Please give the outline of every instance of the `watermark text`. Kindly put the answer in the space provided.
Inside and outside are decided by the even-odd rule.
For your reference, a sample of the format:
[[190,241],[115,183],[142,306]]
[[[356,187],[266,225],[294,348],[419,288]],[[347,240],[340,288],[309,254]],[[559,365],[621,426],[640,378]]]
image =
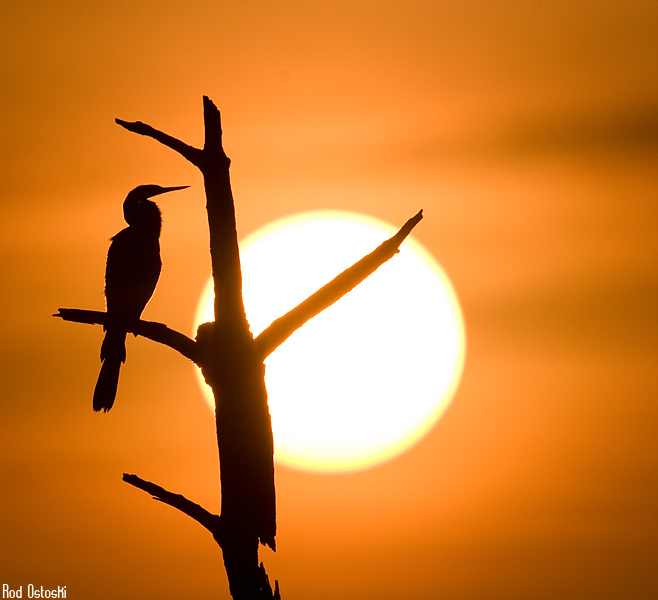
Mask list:
[[42,586],[36,586],[32,584],[27,585],[26,590],[26,595],[24,596],[24,591],[22,585],[15,588],[10,588],[8,584],[2,584],[2,598],[22,599],[25,598],[66,599],[66,586],[58,586],[55,588],[45,588]]

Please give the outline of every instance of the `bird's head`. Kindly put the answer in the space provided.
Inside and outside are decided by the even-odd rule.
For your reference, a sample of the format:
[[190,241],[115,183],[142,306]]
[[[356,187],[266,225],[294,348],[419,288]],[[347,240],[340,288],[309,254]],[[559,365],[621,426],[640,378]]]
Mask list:
[[125,220],[129,225],[137,227],[145,227],[155,230],[157,225],[157,233],[159,234],[161,223],[161,213],[156,203],[150,200],[151,197],[168,192],[187,188],[188,186],[162,187],[153,184],[139,186],[132,190],[127,196],[123,204],[123,211]]

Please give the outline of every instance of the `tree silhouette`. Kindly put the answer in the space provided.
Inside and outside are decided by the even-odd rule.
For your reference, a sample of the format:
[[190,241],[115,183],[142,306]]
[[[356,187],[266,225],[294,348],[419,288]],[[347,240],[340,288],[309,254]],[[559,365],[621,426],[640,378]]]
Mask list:
[[[204,148],[197,149],[142,122],[128,122],[116,118],[116,123],[132,132],[150,137],[176,151],[202,172],[206,191],[212,271],[215,296],[215,320],[199,326],[194,340],[159,323],[137,319],[124,326],[127,331],[169,346],[199,366],[214,395],[217,433],[220,461],[221,513],[215,515],[181,495],[170,492],[135,475],[123,474],[123,480],[188,515],[207,529],[221,548],[232,597],[236,600],[261,600],[279,597],[278,581],[272,589],[263,565],[258,558],[259,542],[275,550],[276,517],[272,429],[264,377],[266,357],[302,325],[352,289],[398,252],[400,244],[422,218],[422,210],[407,221],[397,233],[290,311],[276,320],[254,339],[249,327],[242,298],[242,280],[234,206],[229,174],[230,160],[223,150],[220,113],[208,97],[203,97],[205,135]],[[73,322],[108,325],[107,312],[60,308],[55,316]]]

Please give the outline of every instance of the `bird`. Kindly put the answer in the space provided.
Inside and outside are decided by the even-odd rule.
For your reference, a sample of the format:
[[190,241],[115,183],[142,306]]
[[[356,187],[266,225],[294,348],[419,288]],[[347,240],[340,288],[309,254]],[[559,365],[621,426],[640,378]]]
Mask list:
[[102,365],[93,395],[93,411],[108,411],[112,408],[116,396],[120,368],[126,357],[125,341],[128,330],[139,320],[144,309],[154,293],[161,271],[159,239],[162,225],[161,211],[151,197],[176,190],[184,189],[190,186],[164,187],[156,185],[141,185],[129,192],[123,203],[123,214],[128,226],[112,237],[107,257],[105,276],[106,320],[104,326],[105,334],[100,353]]

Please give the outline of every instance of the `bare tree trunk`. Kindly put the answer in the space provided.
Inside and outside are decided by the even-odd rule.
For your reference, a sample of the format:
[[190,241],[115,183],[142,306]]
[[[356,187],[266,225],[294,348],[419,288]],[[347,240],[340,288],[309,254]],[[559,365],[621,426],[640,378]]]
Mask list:
[[205,142],[203,150],[197,150],[140,122],[130,123],[116,119],[117,123],[134,132],[152,137],[177,151],[199,168],[203,176],[206,191],[212,272],[215,296],[215,322],[201,325],[197,337],[204,358],[201,362],[202,373],[213,391],[220,464],[222,540],[221,545],[231,593],[236,600],[254,600],[264,598],[258,560],[258,541],[275,549],[276,519],[272,430],[264,378],[264,365],[254,351],[254,341],[246,318],[242,296],[242,281],[234,206],[229,173],[230,160],[223,150],[220,113],[208,97],[204,97]]
[[[341,297],[394,255],[402,242],[422,217],[422,211],[407,221],[398,233],[337,277],[288,313],[275,321],[254,340],[245,313],[242,295],[242,280],[234,206],[229,174],[230,161],[222,147],[220,114],[212,102],[204,96],[205,143],[203,149],[196,149],[144,123],[115,120],[118,124],[133,132],[151,137],[176,151],[200,169],[204,179],[207,201],[212,271],[215,295],[215,321],[200,325],[195,341],[159,323],[140,321],[133,324],[131,332],[170,346],[200,366],[204,377],[213,390],[220,464],[221,514],[216,516],[181,495],[172,493],[135,475],[124,474],[124,480],[183,512],[208,529],[222,549],[231,594],[235,600],[260,600],[280,598],[277,581],[273,591],[258,555],[259,542],[275,550],[276,517],[272,429],[265,383],[264,359],[303,324]],[[57,316],[69,321],[93,324],[105,324],[106,313],[76,309],[59,309]]]

